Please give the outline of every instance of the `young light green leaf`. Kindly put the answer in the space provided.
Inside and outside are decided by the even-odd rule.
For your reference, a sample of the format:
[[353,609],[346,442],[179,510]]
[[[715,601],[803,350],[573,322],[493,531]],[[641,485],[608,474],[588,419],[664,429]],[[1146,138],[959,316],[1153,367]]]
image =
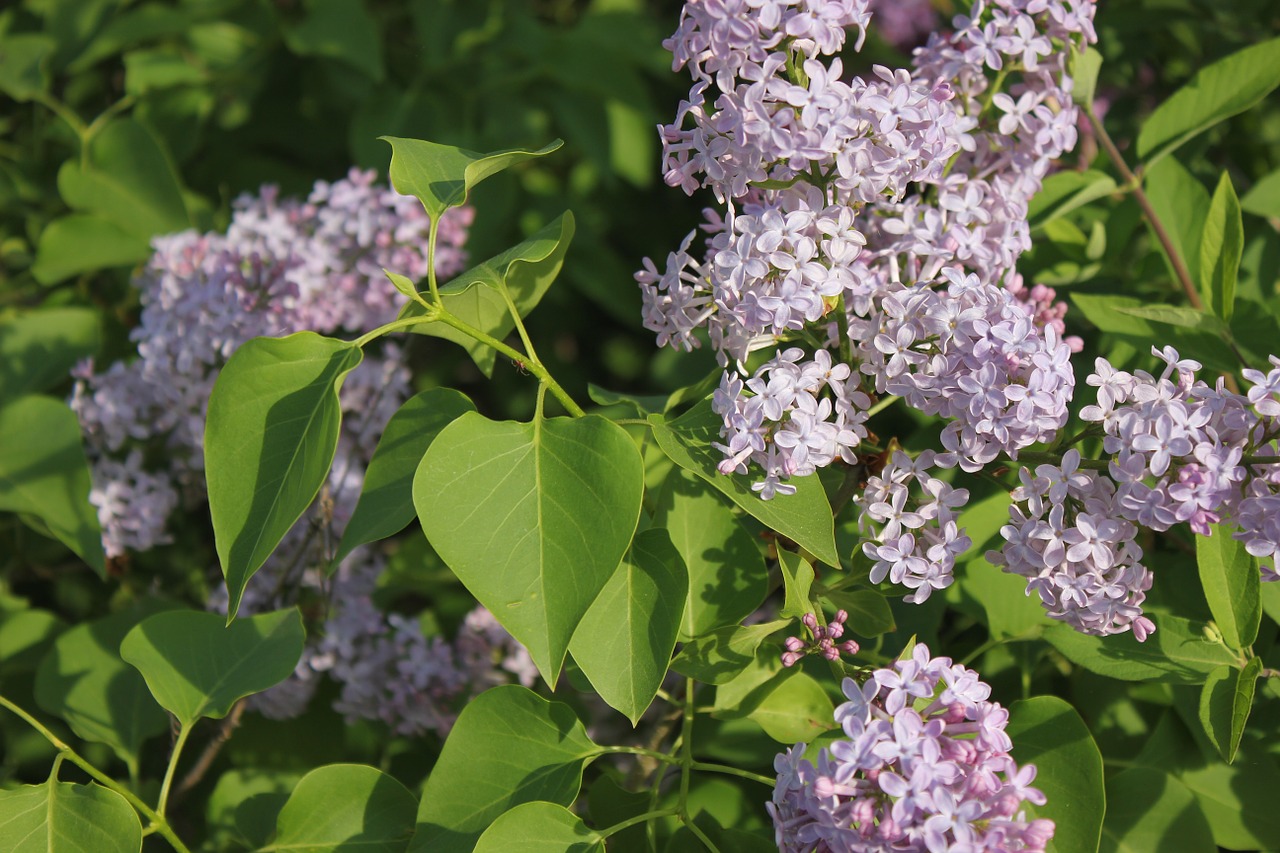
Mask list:
[[[503,293],[505,287],[522,318],[534,309],[558,275],[575,230],[575,221],[571,212],[566,212],[519,244],[460,274],[439,289],[441,300],[446,310],[470,326],[500,340],[506,337],[516,326]],[[443,323],[435,322],[412,327],[413,333],[439,337],[452,341],[463,347],[486,376],[491,374],[496,358],[495,350],[470,335]],[[420,316],[426,313],[422,305],[413,300],[401,310],[400,318]]]
[[301,657],[305,634],[297,609],[288,609],[236,620],[228,626],[218,614],[188,610],[172,611],[153,615],[134,627],[122,641],[119,652],[124,660],[139,670],[157,701],[187,727],[202,717],[223,718],[238,699],[264,690],[286,679],[294,670]]
[[793,622],[790,618],[746,626],[730,626],[705,634],[684,647],[670,667],[676,672],[704,683],[721,684],[730,681],[754,661],[757,650],[765,639]]
[[1226,119],[1247,110],[1259,102],[1280,84],[1280,37],[1244,48],[1198,71],[1192,79],[1157,108],[1143,125],[1137,140],[1138,156],[1148,164],[1154,163],[1193,137]]
[[344,377],[362,361],[362,351],[349,343],[303,332],[283,338],[255,338],[238,348],[217,378],[209,401],[204,444],[209,498],[217,551],[229,592],[228,620],[235,616],[245,585],[316,496],[324,482],[336,451],[341,415],[338,392]]
[[1235,759],[1253,703],[1257,681],[1262,668],[1262,659],[1254,657],[1249,659],[1242,669],[1226,666],[1216,668],[1207,678],[1200,694],[1199,716],[1207,737],[1227,763],[1232,763]]
[[417,300],[418,292],[417,286],[414,281],[403,275],[384,269],[384,273],[398,291],[412,302]]
[[90,622],[80,624],[59,636],[37,668],[34,695],[41,707],[65,720],[80,738],[109,745],[127,765],[136,766],[143,742],[170,729],[168,717],[152,697],[141,675],[122,660],[119,649],[124,636],[144,617],[167,605],[148,599],[142,605]]
[[402,853],[406,848],[415,826],[417,802],[412,794],[396,779],[370,766],[354,764],[334,764],[314,769],[302,778],[279,813],[275,840],[263,851],[331,851],[357,849],[371,853]]
[[476,853],[605,853],[604,839],[600,834],[588,828],[579,817],[561,805],[545,802],[530,802],[519,805],[503,814],[480,836],[474,849]]
[[1199,283],[1204,301],[1217,317],[1230,322],[1234,308],[1236,284],[1244,241],[1243,225],[1240,205],[1228,174],[1223,172],[1213,196],[1205,221],[1200,253]]
[[127,118],[113,120],[93,138],[85,158],[77,158],[65,162],[58,174],[58,188],[65,202],[77,212],[96,214],[127,233],[144,240],[156,235],[184,230],[192,225],[174,168],[153,134],[139,122]]
[[1106,197],[1116,190],[1115,180],[1104,173],[1092,170],[1083,172],[1068,170],[1052,174],[1044,180],[1041,190],[1033,197],[1028,206],[1028,222],[1033,231],[1096,199]]
[[627,554],[581,620],[570,643],[571,654],[604,702],[628,717],[634,726],[649,706],[667,672],[685,604],[689,575],[666,530],[656,527],[637,533]]
[[418,809],[416,830],[408,853],[470,853],[486,828],[500,815],[523,803],[540,801],[569,806],[579,795],[583,764],[599,752],[570,707],[561,703],[547,701],[521,686],[510,685],[491,688],[468,704],[461,712],[424,787]]
[[101,319],[97,311],[79,308],[43,308],[0,322],[0,403],[26,394],[42,392],[66,380],[77,362],[96,353],[100,346],[100,331]]
[[1102,54],[1093,47],[1087,47],[1082,51],[1073,47],[1070,57],[1070,76],[1074,83],[1071,94],[1073,102],[1087,109],[1091,105],[1095,96],[1098,76],[1103,59]]
[[[1210,197],[1208,190],[1176,157],[1167,157],[1150,167],[1144,175],[1143,183],[1152,207],[1164,228],[1166,234],[1190,275],[1197,276],[1200,269],[1199,254]],[[1165,262],[1172,277],[1174,269],[1166,257]]]
[[736,475],[721,475],[717,467],[724,457],[711,445],[720,439],[721,420],[712,410],[709,400],[704,400],[675,420],[669,421],[656,414],[649,417],[658,445],[676,464],[702,478],[747,512],[772,529],[791,539],[828,565],[839,567],[830,503],[817,476],[793,478],[787,482],[796,487],[796,493],[765,502],[753,491],[748,478]]
[[821,685],[812,677],[803,672],[797,672],[790,677],[784,679],[746,716],[759,725],[774,740],[790,745],[800,742],[808,742],[825,732],[837,727],[834,717],[834,705]]
[[91,474],[82,444],[79,421],[64,402],[48,397],[31,395],[19,398],[0,407],[0,510],[28,514],[40,520],[50,533],[88,563],[101,577],[105,577],[105,559],[96,509],[89,503]]
[[1223,645],[1206,639],[1201,624],[1170,615],[1156,613],[1149,615],[1158,628],[1144,643],[1136,642],[1131,633],[1103,638],[1084,635],[1065,624],[1052,624],[1044,633],[1044,638],[1068,659],[1093,672],[1112,678],[1131,681],[1156,681],[1191,684],[1202,684],[1210,672],[1222,665],[1236,663],[1235,655]]
[[423,530],[436,551],[463,583],[528,650],[546,681],[554,685],[574,630],[625,554],[639,519],[644,478],[643,463],[634,442],[621,427],[601,417],[537,419],[532,423],[496,422],[468,412],[443,429],[424,455],[413,484],[414,501]]
[[779,613],[781,617],[798,619],[813,611],[813,605],[810,599],[811,588],[815,578],[814,565],[799,554],[779,548],[777,552],[784,585],[784,603]]
[[680,640],[687,641],[718,627],[737,624],[760,606],[768,592],[768,575],[758,542],[736,517],[729,502],[705,481],[680,469],[675,469],[668,475],[654,512],[653,525],[667,530],[688,571],[687,601],[680,624]]
[[114,267],[128,266],[144,260],[151,254],[149,240],[128,232],[99,215],[74,213],[54,219],[41,231],[31,272],[37,281],[45,285],[54,284],[81,273]]
[[1134,306],[1118,305],[1114,309],[1121,314],[1146,320],[1199,331],[1218,336],[1230,336],[1230,330],[1220,317],[1187,307],[1172,305],[1138,305]]
[[420,140],[381,136],[392,148],[390,178],[393,186],[400,193],[418,197],[431,217],[438,217],[450,208],[464,204],[471,190],[483,180],[518,163],[554,152],[563,145],[558,139],[539,150],[512,149],[483,154],[456,147]]
[[1161,850],[1176,850],[1180,853],[1218,853],[1208,822],[1190,790],[1172,775],[1148,767],[1135,767],[1121,771],[1107,779],[1105,789],[1106,807],[1099,853],[1148,853]]
[[332,565],[334,569],[355,547],[392,536],[405,528],[414,518],[412,486],[417,469],[427,449],[443,428],[466,412],[475,411],[474,405],[463,393],[447,388],[434,388],[411,397],[400,407],[387,424],[367,468],[360,497],[351,519],[344,530]]
[[140,853],[142,842],[142,827],[137,813],[120,794],[95,784],[81,785],[52,780],[41,785],[31,785],[0,791],[0,848],[11,853]]
[[1280,170],[1276,170],[1257,181],[1240,200],[1240,206],[1242,210],[1258,216],[1270,218],[1280,218]]
[[1232,527],[1225,525],[1211,525],[1211,536],[1196,536],[1196,552],[1200,578],[1213,616],[1225,641],[1233,648],[1242,650],[1248,648],[1257,637],[1261,616],[1261,581],[1257,561],[1246,551],[1242,542],[1231,537]]
[[1086,725],[1071,705],[1058,697],[1042,696],[1014,702],[1010,709],[1006,731],[1013,744],[1012,755],[1019,765],[1034,764],[1037,770],[1034,784],[1047,798],[1046,805],[1027,809],[1037,816],[1053,820],[1056,826],[1051,848],[1058,853],[1094,853],[1099,846],[1105,803],[1102,757]]

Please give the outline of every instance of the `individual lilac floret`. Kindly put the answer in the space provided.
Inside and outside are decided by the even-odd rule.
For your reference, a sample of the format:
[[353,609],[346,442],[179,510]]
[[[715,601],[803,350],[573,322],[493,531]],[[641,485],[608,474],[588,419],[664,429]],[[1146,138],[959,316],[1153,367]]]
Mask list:
[[1020,469],[1021,485],[1011,493],[1015,503],[1009,508],[1011,522],[1000,530],[1005,542],[1002,550],[987,552],[988,562],[1027,579],[1027,594],[1037,593],[1050,618],[1063,621],[1084,634],[1104,636],[1132,630],[1136,639],[1143,642],[1156,628],[1142,613],[1142,604],[1152,583],[1152,573],[1141,563],[1142,551],[1135,540],[1138,528],[1119,513],[1118,494],[1111,480],[1098,472],[1079,469],[1080,454],[1073,449],[1064,454],[1061,465],[1039,465],[1034,475],[1026,468]]
[[808,654],[819,654],[830,661],[838,661],[841,654],[856,655],[860,647],[856,641],[851,640],[838,642],[844,633],[848,612],[840,609],[826,626],[819,625],[816,616],[807,612],[800,621],[809,632],[811,640],[807,641],[797,636],[789,637],[784,644],[786,650],[782,656],[782,664],[787,667],[793,666]]
[[847,677],[842,684],[848,701],[834,711],[846,738],[820,749],[816,766],[804,758],[804,743],[775,758],[777,781],[768,810],[774,822],[777,846],[784,853],[843,853],[850,851],[917,851],[921,853],[999,851],[1043,851],[1055,830],[1051,820],[1026,818],[1024,803],[1043,805],[1047,798],[1031,785],[1036,773],[1033,765],[1018,766],[1009,754],[1013,744],[1005,731],[1008,715],[1000,704],[988,701],[991,690],[976,673],[944,657],[932,658],[926,646],[917,643],[910,657],[874,672],[862,685]]
[[933,467],[949,468],[957,464],[954,454],[938,454],[925,449],[914,460],[902,451],[896,451],[879,476],[871,476],[858,502],[861,513],[859,523],[862,532],[872,537],[862,545],[863,554],[874,561],[869,578],[875,584],[887,579],[912,591],[903,599],[910,603],[923,603],[935,589],[944,589],[952,583],[955,560],[969,548],[971,540],[957,524],[958,513],[968,500],[968,490],[955,488],[930,473]]

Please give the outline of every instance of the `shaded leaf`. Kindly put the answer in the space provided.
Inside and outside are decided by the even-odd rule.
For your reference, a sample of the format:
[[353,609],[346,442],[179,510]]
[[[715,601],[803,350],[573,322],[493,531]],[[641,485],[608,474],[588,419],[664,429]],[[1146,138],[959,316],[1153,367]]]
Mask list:
[[1122,680],[1143,681],[1150,680],[1201,685],[1211,671],[1222,665],[1235,663],[1235,656],[1224,646],[1206,639],[1201,625],[1175,616],[1156,613],[1148,615],[1158,628],[1143,644],[1136,641],[1130,633],[1102,638],[1084,635],[1065,624],[1054,624],[1045,631],[1044,636],[1057,650],[1070,660],[1098,674]]
[[587,827],[580,818],[561,805],[545,802],[529,802],[517,806],[501,815],[480,837],[475,847],[475,853],[605,853],[603,836]]
[[49,86],[48,61],[55,47],[54,41],[45,35],[33,33],[5,34],[0,40],[0,90],[16,101],[27,101],[47,90]]
[[1191,792],[1172,775],[1145,767],[1125,769],[1107,779],[1106,786],[1106,810],[1099,853],[1148,853],[1160,850],[1177,850],[1181,853],[1217,853],[1208,822]]
[[817,680],[803,672],[797,673],[780,681],[747,716],[759,725],[773,739],[788,745],[811,741],[822,733],[836,728],[833,703]]
[[299,24],[283,27],[284,40],[291,51],[299,56],[315,56],[338,60],[360,71],[374,81],[381,81],[385,77],[381,49],[382,42],[376,22],[360,0],[312,0],[307,5],[306,15]]
[[1240,200],[1240,206],[1242,210],[1259,216],[1273,218],[1280,218],[1280,170],[1276,170],[1256,182]]
[[100,319],[96,311],[80,308],[43,308],[0,322],[0,402],[33,392],[42,392],[67,380],[71,370],[81,359],[94,355],[100,347]]
[[306,774],[297,785],[279,813],[276,838],[265,850],[311,851],[315,853],[356,849],[370,853],[399,853],[405,850],[414,829],[417,803],[413,795],[396,779],[372,767],[355,764],[335,764],[318,768]]
[[757,650],[763,641],[793,621],[787,618],[748,626],[731,626],[705,634],[684,647],[670,667],[676,672],[704,683],[721,684],[732,679],[754,661]]

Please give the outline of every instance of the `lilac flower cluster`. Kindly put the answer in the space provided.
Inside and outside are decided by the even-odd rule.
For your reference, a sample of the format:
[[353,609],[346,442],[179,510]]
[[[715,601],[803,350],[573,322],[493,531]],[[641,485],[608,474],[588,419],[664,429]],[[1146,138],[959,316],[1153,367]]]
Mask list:
[[806,613],[800,621],[809,632],[811,639],[807,641],[797,636],[789,637],[784,644],[786,650],[782,655],[782,664],[787,667],[793,666],[809,654],[816,653],[831,661],[838,661],[842,654],[856,655],[860,648],[858,642],[851,640],[838,642],[844,633],[849,613],[843,609],[838,611],[827,625],[819,625],[816,617],[811,613]]
[[[661,344],[690,350],[709,340],[721,363],[748,378],[726,375],[714,403],[724,422],[725,472],[765,471],[756,488],[765,499],[789,490],[782,482],[840,459],[848,463],[866,431],[857,419],[876,395],[897,394],[924,411],[953,419],[943,441],[967,471],[1051,437],[1064,423],[1074,381],[1067,360],[1078,342],[1061,340],[1063,307],[1045,287],[1026,288],[1013,265],[1029,244],[1027,205],[1053,161],[1074,144],[1076,115],[1065,65],[1071,48],[1094,40],[1091,3],[1074,0],[978,2],[949,37],[934,36],[916,55],[914,72],[876,67],[873,77],[845,80],[837,52],[856,28],[858,49],[870,19],[869,0],[715,0],[687,2],[678,31],[665,44],[695,81],[673,124],[661,128],[666,181],[689,192],[708,186],[726,209],[710,214],[705,252],[692,252],[692,234],[661,270],[647,259],[640,273],[645,323]],[[804,364],[818,365],[834,379],[792,394],[795,372]],[[783,344],[788,348],[749,374],[746,363],[751,353]],[[795,405],[759,400],[773,386]]]
[[874,561],[869,580],[878,584],[886,578],[913,591],[903,599],[911,603],[923,603],[935,589],[944,589],[952,583],[955,559],[969,548],[971,540],[957,524],[958,511],[968,502],[968,490],[955,488],[930,473],[933,467],[952,468],[956,463],[955,454],[938,454],[926,449],[914,459],[897,450],[878,476],[871,476],[859,501],[861,531],[872,534],[870,540],[863,543],[863,553]]
[[937,14],[930,0],[872,0],[870,8],[874,15],[873,24],[876,32],[887,42],[900,50],[909,51],[937,27]]
[[1043,851],[1055,831],[1052,821],[1026,818],[1023,803],[1045,804],[1045,796],[1030,785],[1036,775],[1034,765],[1017,766],[1009,753],[1013,743],[1004,730],[1009,716],[1000,704],[988,701],[990,689],[976,673],[944,657],[932,658],[926,646],[917,644],[909,658],[875,671],[862,686],[847,677],[842,684],[847,700],[834,713],[846,737],[819,751],[817,766],[803,758],[803,743],[776,758],[777,782],[768,809],[774,821],[777,845],[783,853],[829,853],[857,851]]
[[[218,371],[236,347],[255,336],[278,336],[306,329],[328,334],[362,332],[394,319],[403,299],[382,271],[391,267],[414,279],[426,276],[429,219],[417,200],[375,184],[375,173],[352,170],[344,181],[318,182],[306,200],[281,198],[272,187],[236,200],[227,234],[185,232],[155,239],[155,253],[135,280],[143,310],[134,332],[138,358],[95,372],[91,362],[80,366],[73,404],[84,429],[94,469],[93,502],[98,508],[108,555],[148,549],[168,541],[167,523],[181,504],[192,510],[203,495],[203,428],[208,398]],[[253,708],[283,719],[303,712],[324,672],[342,685],[335,709],[351,718],[380,720],[401,734],[446,733],[461,703],[492,684],[515,677],[530,685],[534,670],[526,652],[484,610],[470,614],[454,641],[424,635],[415,621],[380,611],[371,598],[383,560],[371,550],[356,550],[330,580],[325,573],[326,555],[355,509],[367,465],[386,422],[411,392],[411,378],[397,345],[385,342],[345,379],[340,395],[345,422],[331,472],[316,506],[292,529],[246,589],[241,611],[247,614],[299,604],[328,613],[322,628],[312,637],[293,678],[252,700]],[[471,208],[459,208],[441,219],[436,254],[436,273],[444,279],[462,270]],[[164,469],[148,471],[143,461],[148,447],[167,463]],[[210,607],[226,611],[225,589],[218,583]]]

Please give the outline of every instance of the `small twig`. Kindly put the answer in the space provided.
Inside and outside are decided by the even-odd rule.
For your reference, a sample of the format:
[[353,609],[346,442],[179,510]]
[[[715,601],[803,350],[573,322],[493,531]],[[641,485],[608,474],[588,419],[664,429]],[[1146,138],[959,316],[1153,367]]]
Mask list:
[[212,765],[224,744],[228,741],[240,722],[246,707],[246,700],[242,699],[235,703],[227,717],[223,720],[217,731],[207,744],[195,764],[182,779],[171,797],[171,802],[177,803],[201,781]]

